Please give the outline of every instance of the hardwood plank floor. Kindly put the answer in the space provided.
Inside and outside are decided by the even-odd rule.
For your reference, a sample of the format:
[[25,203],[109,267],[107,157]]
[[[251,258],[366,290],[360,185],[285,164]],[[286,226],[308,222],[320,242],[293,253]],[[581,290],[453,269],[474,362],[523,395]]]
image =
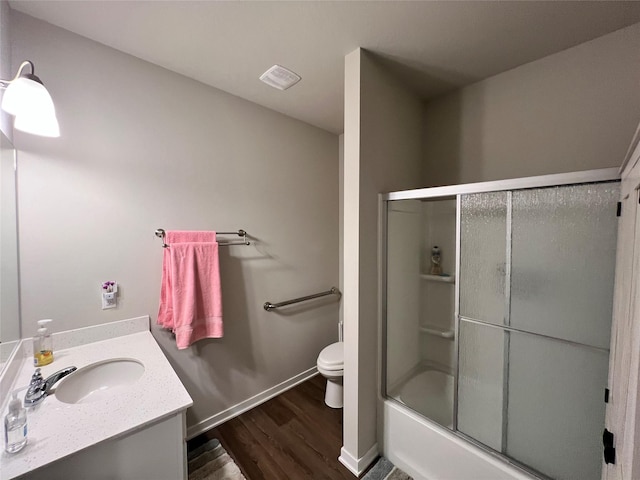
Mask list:
[[188,448],[192,449],[216,437],[235,461],[248,480],[298,480],[309,479],[354,480],[354,476],[337,460],[342,444],[342,409],[331,409],[324,404],[325,380],[320,374],[239,416],[189,441]]

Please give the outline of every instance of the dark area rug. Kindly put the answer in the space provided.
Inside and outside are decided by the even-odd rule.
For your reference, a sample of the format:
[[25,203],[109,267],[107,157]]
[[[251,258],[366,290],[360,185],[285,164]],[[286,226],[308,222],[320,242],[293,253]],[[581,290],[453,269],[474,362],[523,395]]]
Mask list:
[[225,450],[217,439],[213,439],[188,452],[188,480],[246,480],[239,468]]
[[389,460],[384,457],[380,457],[374,465],[369,471],[361,480],[413,480],[411,477],[401,470],[393,465]]

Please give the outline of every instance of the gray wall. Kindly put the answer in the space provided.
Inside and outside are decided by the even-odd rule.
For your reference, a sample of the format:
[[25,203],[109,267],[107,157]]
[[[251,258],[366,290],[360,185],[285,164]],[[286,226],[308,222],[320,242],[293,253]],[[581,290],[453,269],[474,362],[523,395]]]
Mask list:
[[378,65],[371,54],[359,49],[347,55],[345,62],[345,210],[344,214],[345,352],[345,376],[344,447],[353,458],[361,458],[376,442],[377,369],[378,331],[378,251],[379,245],[378,222],[378,193],[388,191],[418,187],[421,182],[421,127],[422,105],[419,99]]
[[[15,73],[11,69],[10,23],[9,17],[10,11],[9,5],[7,0],[0,0],[0,78],[6,80],[12,78]],[[11,140],[13,136],[11,117],[3,111],[0,111],[0,130]],[[0,102],[4,91],[4,89],[0,89]]]
[[640,23],[626,28],[495,76],[430,102],[425,107],[425,124],[424,145],[426,166],[424,186],[446,185],[620,166],[640,116]]
[[[155,228],[232,231],[243,227],[252,237],[253,246],[220,247],[225,330],[225,338],[199,341],[189,350],[178,351],[170,333],[153,327],[154,335],[195,401],[186,418],[190,427],[314,366],[320,349],[337,339],[338,304],[330,298],[282,313],[265,313],[261,304],[325,290],[338,282],[338,137],[27,16],[12,11],[13,59],[33,59],[56,104],[61,130],[60,139],[47,139],[15,133],[15,143],[20,152],[19,178],[23,335],[32,336],[39,318],[54,318],[53,332],[150,314],[154,325],[158,306],[162,253],[161,242],[154,235]],[[100,285],[105,280],[119,281],[119,308],[103,311],[100,307]]]

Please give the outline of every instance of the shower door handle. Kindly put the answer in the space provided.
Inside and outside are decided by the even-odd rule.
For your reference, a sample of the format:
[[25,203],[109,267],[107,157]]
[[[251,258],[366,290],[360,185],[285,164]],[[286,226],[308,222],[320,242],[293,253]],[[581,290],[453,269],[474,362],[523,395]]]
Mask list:
[[605,464],[615,464],[615,449],[613,445],[614,441],[614,433],[610,432],[605,428],[603,435],[604,457]]

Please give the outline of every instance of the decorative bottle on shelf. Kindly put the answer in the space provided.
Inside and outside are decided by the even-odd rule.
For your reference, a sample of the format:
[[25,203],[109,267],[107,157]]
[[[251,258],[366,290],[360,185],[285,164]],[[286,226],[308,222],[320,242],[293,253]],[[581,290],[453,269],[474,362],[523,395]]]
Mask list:
[[431,250],[431,262],[430,275],[442,275],[443,272],[440,264],[441,262],[441,254],[439,246],[434,246]]

